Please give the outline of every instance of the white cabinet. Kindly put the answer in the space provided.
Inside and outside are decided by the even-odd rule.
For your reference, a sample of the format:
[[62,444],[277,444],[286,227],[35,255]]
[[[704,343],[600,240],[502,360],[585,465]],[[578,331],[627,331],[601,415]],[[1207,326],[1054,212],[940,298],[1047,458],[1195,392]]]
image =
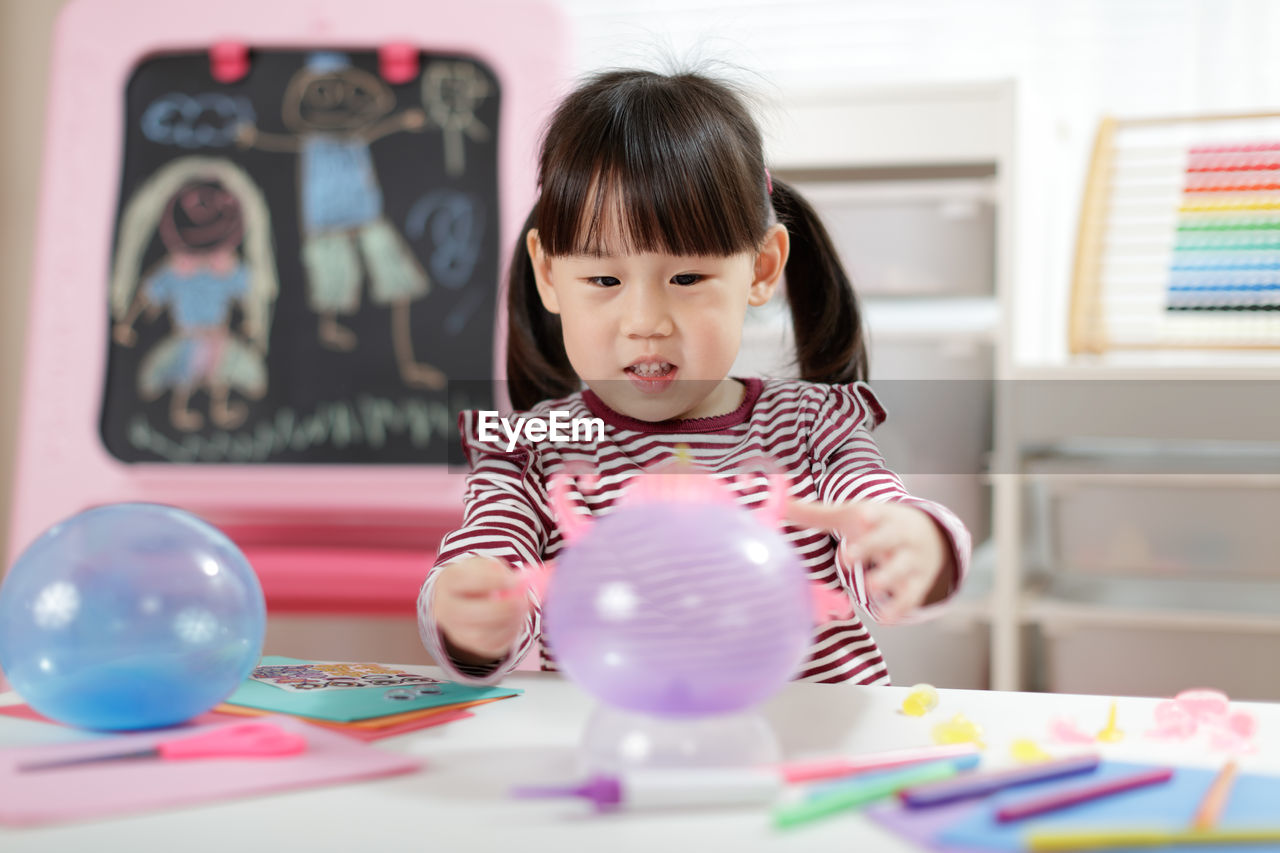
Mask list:
[[965,178],[974,168],[952,168],[946,179],[929,176],[949,173],[946,168],[917,167],[894,170],[895,178],[876,178],[876,172],[795,169],[782,174],[795,176],[794,185],[820,212],[860,296],[873,300],[895,297],[914,300],[926,298],[992,297],[995,278],[995,243],[996,187],[993,173]]
[[1165,695],[1193,686],[1213,686],[1238,699],[1280,700],[1280,565],[1280,397],[1276,374],[1220,365],[1190,371],[1153,364],[1120,366],[1092,359],[1049,371],[1021,369],[1006,402],[1013,466],[1022,488],[1004,509],[1000,522],[1023,558],[1006,564],[1004,578],[1014,609],[1003,617],[1028,641],[1008,648],[1010,672],[1020,686],[1078,693]]
[[[973,531],[976,548],[973,572],[958,601],[937,622],[874,630],[897,684],[927,681],[946,687],[989,687],[994,619],[991,591],[997,558],[993,494],[1003,486],[989,472],[996,453],[998,380],[1004,359],[1005,299],[1012,262],[1015,85],[1008,81],[988,83],[861,89],[794,95],[777,106],[765,157],[776,175],[796,187],[822,216],[860,297],[869,347],[871,383],[890,415],[875,436],[887,461],[912,493],[939,501],[957,513]],[[791,344],[785,311],[770,306],[750,318],[738,370],[788,376]]]
[[[1067,300],[1020,249],[1043,235],[1043,209],[1021,216],[1014,205],[1035,197],[1036,175],[1020,173],[1015,133],[1031,136],[1017,116],[1017,90],[1011,82],[993,82],[794,94],[777,106],[767,154],[774,173],[798,185],[824,216],[858,287],[870,340],[872,383],[891,414],[877,436],[887,459],[915,493],[951,505],[975,532],[975,568],[956,606],[939,622],[875,631],[897,684],[926,679],[945,686],[1158,695],[1197,685],[1217,686],[1239,699],[1280,699],[1280,499],[1280,352],[1148,351],[1073,358],[1065,352],[1065,330]],[[747,330],[744,361],[763,372],[784,375],[789,332],[775,306],[755,314]]]

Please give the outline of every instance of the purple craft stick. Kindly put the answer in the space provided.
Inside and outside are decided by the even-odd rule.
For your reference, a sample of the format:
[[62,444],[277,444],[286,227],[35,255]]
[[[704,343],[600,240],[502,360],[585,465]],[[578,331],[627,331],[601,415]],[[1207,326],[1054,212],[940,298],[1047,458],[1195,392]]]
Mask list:
[[954,778],[912,787],[899,792],[899,796],[903,803],[911,808],[923,808],[986,795],[1011,787],[1091,772],[1098,767],[1101,758],[1096,754],[1043,762],[1031,766],[987,773],[969,774]]
[[1086,785],[1033,797],[999,808],[995,814],[997,821],[1003,823],[1015,821],[1138,788],[1169,781],[1174,773],[1173,768],[1158,768],[1090,785]]

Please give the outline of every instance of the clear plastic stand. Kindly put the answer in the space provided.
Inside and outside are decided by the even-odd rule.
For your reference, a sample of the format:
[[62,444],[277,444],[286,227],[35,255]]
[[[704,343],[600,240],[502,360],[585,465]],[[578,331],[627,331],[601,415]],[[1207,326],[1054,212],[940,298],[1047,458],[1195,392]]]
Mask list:
[[781,750],[775,732],[765,718],[753,710],[717,715],[683,717],[661,716],[622,710],[603,704],[597,706],[586,725],[583,741],[583,756],[589,770],[596,772],[616,772],[643,768],[723,767],[765,765],[781,761]]

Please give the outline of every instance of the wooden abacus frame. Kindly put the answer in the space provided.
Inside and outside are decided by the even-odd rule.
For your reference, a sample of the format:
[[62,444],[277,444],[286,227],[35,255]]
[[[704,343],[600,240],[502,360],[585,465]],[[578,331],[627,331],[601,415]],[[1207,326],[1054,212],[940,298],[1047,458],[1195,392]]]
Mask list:
[[[1280,112],[1242,113],[1125,119],[1104,116],[1098,127],[1080,211],[1071,290],[1068,343],[1071,353],[1101,353],[1111,349],[1280,349],[1280,311],[1216,313],[1212,320],[1202,320],[1224,334],[1185,334],[1186,320],[1182,320],[1184,334],[1174,330],[1159,340],[1118,333],[1109,326],[1108,285],[1103,276],[1104,261],[1116,229],[1111,216],[1117,180],[1119,141],[1133,131],[1167,128],[1172,134],[1193,134],[1204,128],[1207,139],[1214,136],[1208,128],[1221,132],[1223,125],[1213,123],[1240,122],[1242,136],[1258,125],[1274,125],[1264,131],[1280,143]],[[1196,143],[1182,145],[1183,156],[1190,157]],[[1233,324],[1247,330],[1236,339],[1230,329]],[[1269,315],[1265,322],[1258,323],[1257,313]],[[1165,268],[1166,283],[1171,270]]]

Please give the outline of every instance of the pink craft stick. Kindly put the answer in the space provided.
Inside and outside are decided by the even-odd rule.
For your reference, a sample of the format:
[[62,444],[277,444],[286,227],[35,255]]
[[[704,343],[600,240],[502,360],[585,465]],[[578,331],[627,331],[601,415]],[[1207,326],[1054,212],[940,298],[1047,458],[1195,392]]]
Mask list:
[[781,765],[780,770],[785,781],[790,784],[836,778],[871,771],[894,768],[912,764],[971,755],[979,751],[975,743],[961,743],[900,749],[873,753],[847,758],[789,762]]
[[17,769],[23,772],[54,769],[78,765],[125,759],[150,758],[177,760],[222,757],[279,757],[299,754],[307,749],[307,739],[297,732],[287,731],[266,721],[230,724],[209,729],[197,734],[161,741],[147,747],[115,753],[97,754],[19,765]]
[[554,567],[554,560],[544,564],[530,564],[525,566],[519,574],[515,585],[508,588],[489,593],[489,597],[495,599],[505,599],[521,597],[532,591],[539,600],[543,598]]
[[1030,798],[999,808],[995,814],[997,821],[1003,823],[1012,822],[1120,793],[1137,788],[1165,782],[1173,777],[1172,768],[1159,768],[1105,781]]

